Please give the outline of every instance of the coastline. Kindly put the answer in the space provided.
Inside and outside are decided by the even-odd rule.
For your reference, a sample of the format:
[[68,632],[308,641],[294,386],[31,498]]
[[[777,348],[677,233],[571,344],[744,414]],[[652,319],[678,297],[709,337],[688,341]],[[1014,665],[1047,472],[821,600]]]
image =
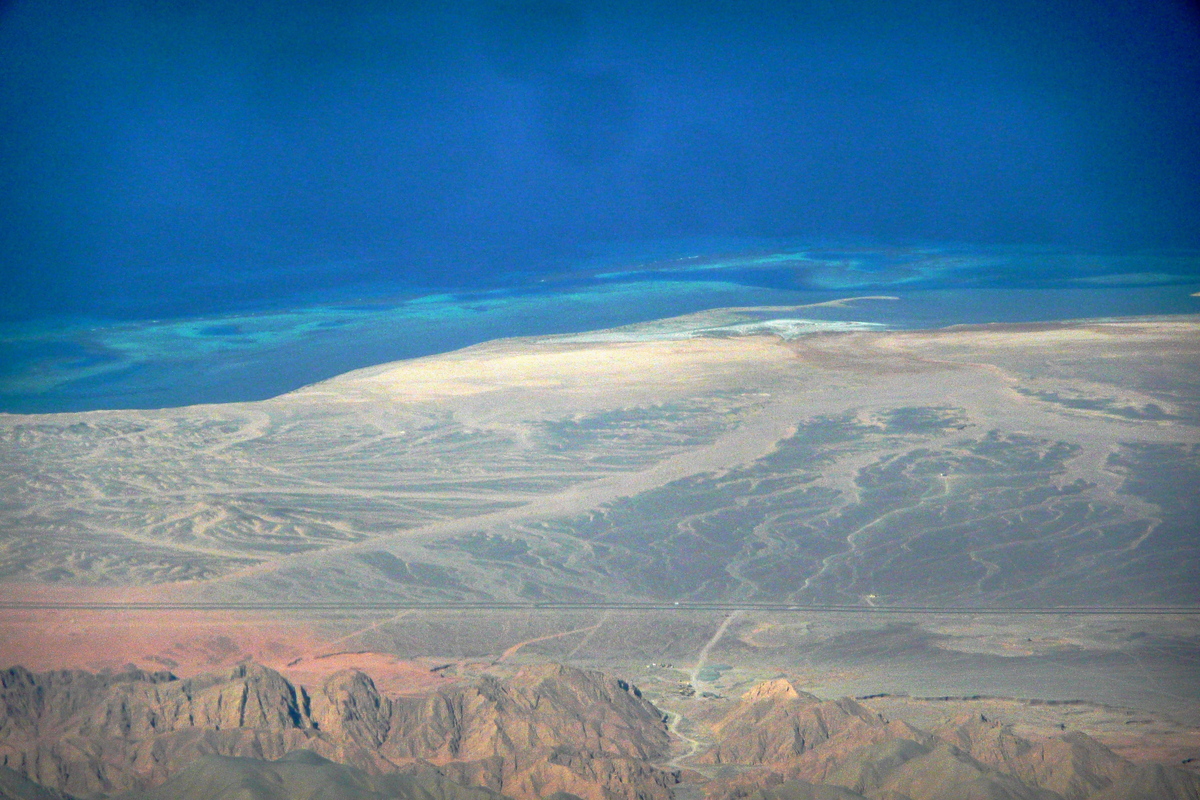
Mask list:
[[[448,352],[495,339],[565,335],[619,339],[632,325],[661,336],[681,317],[709,315],[709,327],[755,323],[789,336],[843,325],[853,328],[927,329],[951,326],[1200,312],[1200,254],[1174,252],[1104,255],[1026,247],[914,246],[810,246],[795,242],[764,242],[742,250],[720,251],[650,248],[641,260],[633,250],[591,266],[566,265],[559,275],[513,275],[477,288],[427,289],[379,284],[331,289],[324,299],[312,290],[250,310],[240,307],[174,317],[113,320],[87,316],[9,321],[0,325],[0,411],[25,413],[130,408],[164,408],[206,403],[263,400],[360,367]],[[146,313],[157,306],[147,298]]]

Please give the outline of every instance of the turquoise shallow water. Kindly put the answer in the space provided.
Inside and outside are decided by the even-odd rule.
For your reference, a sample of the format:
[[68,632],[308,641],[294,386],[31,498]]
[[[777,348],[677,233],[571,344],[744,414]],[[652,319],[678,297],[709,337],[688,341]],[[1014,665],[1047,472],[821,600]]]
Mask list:
[[1200,312],[1200,255],[1183,253],[1110,256],[1014,249],[928,248],[812,248],[792,244],[735,252],[697,252],[637,258],[629,253],[600,266],[593,264],[495,289],[443,292],[380,285],[324,303],[311,298],[277,306],[177,318],[112,321],[68,317],[0,327],[0,411],[25,413],[137,407],[144,408],[262,399],[363,366],[452,350],[490,339],[592,330],[727,306],[799,305],[852,296],[885,295],[895,299],[803,310],[804,318],[868,322],[906,329],[958,324]]

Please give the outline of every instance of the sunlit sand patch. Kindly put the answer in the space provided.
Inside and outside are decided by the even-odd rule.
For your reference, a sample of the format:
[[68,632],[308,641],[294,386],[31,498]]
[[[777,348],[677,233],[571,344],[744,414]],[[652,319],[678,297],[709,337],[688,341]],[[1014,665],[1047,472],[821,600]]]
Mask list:
[[767,363],[779,361],[770,341],[748,337],[724,340],[682,341],[646,340],[590,346],[557,341],[532,349],[518,341],[469,348],[449,355],[402,362],[361,370],[292,393],[284,397],[298,399],[320,396],[353,397],[357,392],[384,393],[393,400],[423,402],[499,390],[583,387],[593,391],[606,387],[629,387],[644,383],[665,384],[696,384],[711,378],[713,369],[729,373],[756,361]]
[[1174,340],[1189,335],[1195,328],[1195,319],[1131,318],[1119,320],[1090,320],[1077,322],[1017,323],[950,327],[934,330],[892,332],[875,340],[873,345],[892,349],[911,347],[959,345],[985,350],[989,348],[1019,349],[1023,352],[1034,350],[1057,349],[1072,345],[1098,345],[1112,342],[1115,337],[1136,336],[1140,342],[1156,338]]
[[933,645],[941,649],[957,652],[1005,657],[1029,657],[1041,652],[1046,652],[1062,647],[1062,643],[1016,637],[1007,639],[999,638],[964,638],[947,641],[938,641]]
[[785,625],[774,622],[766,622],[757,625],[749,631],[740,634],[736,637],[744,643],[752,647],[769,649],[782,647],[793,641],[796,636],[807,634],[812,626],[810,622],[801,622]]

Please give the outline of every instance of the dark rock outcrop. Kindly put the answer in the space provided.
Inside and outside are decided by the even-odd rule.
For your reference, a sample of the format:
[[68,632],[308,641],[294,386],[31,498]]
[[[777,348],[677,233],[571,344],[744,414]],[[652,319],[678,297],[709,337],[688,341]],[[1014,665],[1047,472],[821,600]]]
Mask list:
[[73,800],[69,796],[42,786],[30,780],[22,774],[6,767],[0,767],[0,800]]

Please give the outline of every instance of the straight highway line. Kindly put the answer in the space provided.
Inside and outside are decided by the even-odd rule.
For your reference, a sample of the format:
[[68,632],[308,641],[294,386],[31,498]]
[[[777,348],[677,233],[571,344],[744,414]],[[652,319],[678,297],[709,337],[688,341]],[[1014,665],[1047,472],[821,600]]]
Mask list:
[[567,611],[571,610],[713,612],[761,611],[765,612],[894,614],[959,615],[1200,615],[1200,607],[1140,606],[984,607],[878,606],[770,604],[764,603],[584,603],[546,602],[531,603],[486,601],[454,603],[417,603],[398,601],[303,603],[258,602],[204,603],[138,602],[24,602],[0,601],[0,610],[163,611],[442,611],[469,610],[500,611]]

